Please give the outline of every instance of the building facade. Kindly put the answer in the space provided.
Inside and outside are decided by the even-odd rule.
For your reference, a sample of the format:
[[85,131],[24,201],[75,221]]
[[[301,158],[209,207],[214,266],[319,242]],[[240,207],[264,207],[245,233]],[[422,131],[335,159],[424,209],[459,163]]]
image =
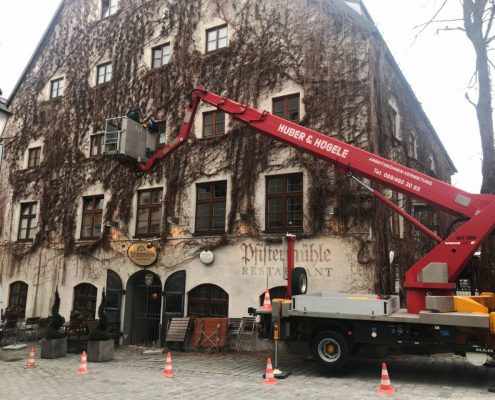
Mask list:
[[[105,121],[139,107],[142,122],[151,117],[157,121],[156,148],[174,137],[183,119],[189,91],[199,82],[209,89],[299,123],[447,181],[456,169],[360,1],[325,0],[267,1],[194,0],[186,2],[175,0],[64,0],[8,102],[12,113],[2,139],[6,151],[0,180],[5,193],[0,212],[1,243],[0,280],[6,303],[22,316],[47,316],[57,287],[62,300],[61,312],[67,320],[74,312],[93,319],[104,287],[107,294],[107,312],[123,331],[124,342],[134,344],[158,340],[169,317],[182,315],[239,317],[246,314],[249,306],[257,306],[266,286],[276,297],[284,294],[283,266],[286,257],[284,239],[287,232],[297,234],[296,263],[309,271],[309,292],[392,292],[413,259],[432,244],[418,237],[406,223],[367,195],[327,163],[258,135],[211,107],[203,106],[197,112],[191,140],[150,175],[138,176],[117,161],[103,155]],[[438,232],[446,217],[397,193],[380,187],[390,198]],[[396,254],[391,265],[389,252]]]

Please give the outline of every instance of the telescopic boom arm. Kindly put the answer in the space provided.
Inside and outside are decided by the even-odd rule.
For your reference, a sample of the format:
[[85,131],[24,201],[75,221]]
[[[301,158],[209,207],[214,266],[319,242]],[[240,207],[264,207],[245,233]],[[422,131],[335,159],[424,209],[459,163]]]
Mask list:
[[[375,196],[386,203],[434,239],[438,244],[433,250],[418,261],[407,271],[404,285],[407,289],[407,304],[409,313],[417,313],[425,308],[425,295],[452,295],[455,288],[455,280],[487,235],[495,229],[495,196],[468,193],[449,184],[407,167],[274,115],[234,101],[225,96],[218,95],[208,91],[203,87],[199,86],[191,92],[191,100],[178,136],[159,150],[146,163],[138,164],[138,168],[143,171],[149,171],[157,161],[169,155],[187,141],[192,128],[194,116],[201,101],[214,106],[258,132],[334,164],[339,172],[347,174],[355,179]],[[458,229],[443,240],[387,199],[380,193],[354,177],[355,173],[456,215],[471,218]]]

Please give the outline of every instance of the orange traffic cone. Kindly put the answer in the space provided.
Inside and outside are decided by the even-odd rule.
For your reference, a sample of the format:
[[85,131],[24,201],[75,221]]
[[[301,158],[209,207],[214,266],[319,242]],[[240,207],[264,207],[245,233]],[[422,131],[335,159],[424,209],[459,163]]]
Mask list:
[[83,351],[80,362],[80,368],[79,366],[78,374],[84,374],[88,373],[87,362],[86,352],[84,351]]
[[271,301],[270,300],[270,296],[268,288],[265,291],[264,301],[263,304],[262,309],[267,311],[271,311],[272,309]]
[[266,372],[265,375],[265,379],[263,382],[263,384],[268,384],[272,385],[274,384],[278,384],[278,382],[275,378],[273,372],[273,370],[270,357],[268,357],[267,362]]
[[380,385],[378,389],[378,393],[387,394],[394,394],[395,390],[391,384],[385,362],[382,363],[381,381]]
[[168,377],[170,378],[174,376],[174,374],[172,368],[171,354],[172,353],[168,352],[166,360],[164,369],[162,373],[162,376]]
[[30,351],[28,359],[27,366],[28,367],[34,368],[35,366],[35,357],[34,359],[35,350],[33,346]]

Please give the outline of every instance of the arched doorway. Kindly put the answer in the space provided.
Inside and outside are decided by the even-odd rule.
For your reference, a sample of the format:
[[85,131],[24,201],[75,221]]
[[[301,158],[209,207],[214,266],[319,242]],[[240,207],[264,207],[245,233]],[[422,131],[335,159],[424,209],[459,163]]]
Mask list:
[[124,324],[124,344],[137,344],[144,345],[151,344],[159,339],[160,316],[161,310],[162,287],[160,278],[153,272],[147,270],[143,270],[137,272],[130,277],[126,286],[126,306]]
[[20,281],[16,281],[9,285],[9,298],[8,305],[9,311],[16,314],[18,318],[25,318],[25,312],[27,299],[28,285],[24,282]]
[[121,305],[122,285],[122,281],[119,275],[115,272],[111,270],[107,270],[106,291],[106,305],[105,310],[108,322],[114,324],[118,324],[120,330],[120,313]]
[[162,324],[164,333],[162,337],[165,341],[166,330],[170,319],[176,317],[184,317],[184,307],[185,287],[186,271],[182,270],[183,271],[178,271],[169,276],[166,280],[164,288],[164,302]]
[[[287,291],[287,287],[285,286],[278,286],[269,289],[269,293],[270,297],[271,300],[277,298],[285,298],[286,293]],[[259,305],[262,306],[264,302],[265,291],[259,295]]]

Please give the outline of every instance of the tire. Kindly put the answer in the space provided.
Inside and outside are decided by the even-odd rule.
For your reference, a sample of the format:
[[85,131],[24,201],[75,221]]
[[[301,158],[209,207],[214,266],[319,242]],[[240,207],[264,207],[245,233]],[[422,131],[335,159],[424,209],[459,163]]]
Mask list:
[[319,364],[322,367],[327,371],[336,372],[342,369],[348,362],[350,353],[349,344],[345,338],[340,333],[333,331],[321,331],[313,339],[311,345],[311,351],[314,358]]
[[292,291],[292,295],[296,295],[305,294],[307,291],[307,283],[308,283],[306,270],[301,267],[295,267],[292,273],[291,283]]

